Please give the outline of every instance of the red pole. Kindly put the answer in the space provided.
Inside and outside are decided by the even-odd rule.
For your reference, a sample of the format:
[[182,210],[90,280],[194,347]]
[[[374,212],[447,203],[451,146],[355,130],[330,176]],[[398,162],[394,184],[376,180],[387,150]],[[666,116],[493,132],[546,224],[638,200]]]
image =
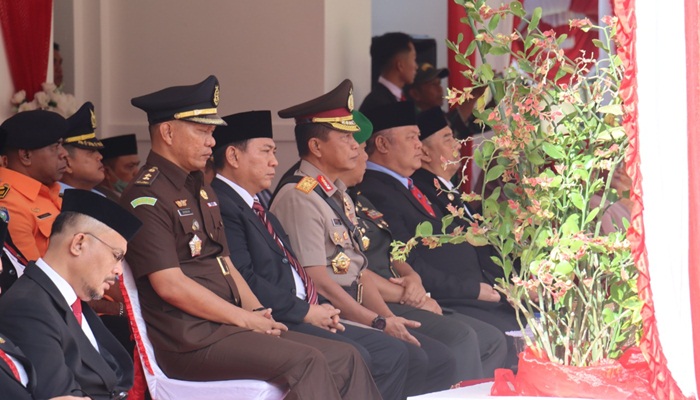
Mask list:
[[[452,0],[446,0],[448,4],[447,27],[448,25],[448,40],[456,42],[460,31],[463,35],[464,39],[460,47],[460,51],[464,51],[474,38],[471,30],[459,20],[466,17],[466,12],[463,6],[458,5]],[[448,58],[447,63],[450,74],[448,80],[450,87],[459,88],[467,87],[471,86],[470,82],[460,72],[465,68],[455,60],[453,51],[448,51]],[[471,184],[472,162],[468,161],[464,171],[465,175],[465,179],[462,185],[461,190],[467,193],[471,192]],[[473,153],[471,142],[466,142],[461,149],[461,155],[464,157],[471,157]],[[475,59],[475,53],[468,57],[473,66]]]

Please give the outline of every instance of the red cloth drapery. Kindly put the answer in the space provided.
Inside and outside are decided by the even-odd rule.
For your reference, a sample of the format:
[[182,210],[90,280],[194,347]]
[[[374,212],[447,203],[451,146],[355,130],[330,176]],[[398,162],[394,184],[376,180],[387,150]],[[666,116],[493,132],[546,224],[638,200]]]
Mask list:
[[696,247],[700,238],[700,157],[700,141],[698,124],[700,120],[697,111],[700,106],[700,76],[696,66],[700,64],[700,39],[698,17],[700,17],[700,0],[685,0],[686,59],[687,103],[688,172],[689,216],[689,278],[691,298],[691,309],[694,343],[694,352],[697,393],[700,393],[700,299],[697,295],[700,291],[700,250]]
[[0,24],[3,33],[5,48],[15,91],[26,90],[27,98],[31,102],[35,93],[41,90],[41,85],[46,79],[50,46],[52,7],[52,0],[33,0],[29,1],[11,0],[0,0]]
[[[453,0],[446,0],[448,4],[448,13],[447,18],[448,24],[448,40],[452,41],[456,43],[459,33],[462,33],[464,37],[460,50],[464,52],[469,44],[475,39],[470,29],[465,29],[463,23],[459,20],[466,17],[466,12],[463,6],[459,5]],[[468,79],[461,74],[464,67],[455,60],[453,52],[448,52],[449,86],[458,89],[472,86]],[[470,159],[473,153],[472,144],[470,141],[463,144],[460,150],[461,155],[468,160],[464,173],[465,180],[462,185],[461,190],[467,193],[471,192],[471,186],[472,162]],[[475,63],[475,53],[467,57],[473,66]]]

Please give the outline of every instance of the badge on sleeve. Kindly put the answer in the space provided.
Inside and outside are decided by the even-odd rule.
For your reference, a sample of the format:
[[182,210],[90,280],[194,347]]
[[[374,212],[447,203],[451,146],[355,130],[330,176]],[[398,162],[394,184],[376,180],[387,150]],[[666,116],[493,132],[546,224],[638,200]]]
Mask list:
[[295,188],[307,194],[311,192],[318,184],[313,178],[307,176],[303,178],[296,184]]
[[10,185],[6,183],[1,186],[0,187],[0,199],[4,199],[6,197],[10,190]]
[[189,243],[189,245],[191,252],[191,256],[194,257],[199,256],[201,253],[202,246],[202,242],[200,238],[195,234],[192,239]]
[[153,197],[140,197],[135,199],[130,202],[132,208],[135,208],[142,205],[146,205],[153,206],[157,203],[157,199]]

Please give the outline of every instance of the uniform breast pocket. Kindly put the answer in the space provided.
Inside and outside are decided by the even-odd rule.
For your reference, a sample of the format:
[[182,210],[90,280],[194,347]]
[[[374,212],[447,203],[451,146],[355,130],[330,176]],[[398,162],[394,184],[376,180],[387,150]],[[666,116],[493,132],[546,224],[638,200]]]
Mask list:
[[38,229],[44,237],[48,238],[51,233],[52,225],[56,217],[56,215],[49,213],[45,213],[37,216],[37,223]]
[[191,256],[195,257],[201,254],[202,246],[202,240],[204,233],[202,230],[201,223],[194,215],[185,215],[183,216],[179,216],[179,220],[182,230],[182,236],[189,248]]
[[339,246],[345,249],[349,249],[353,247],[349,232],[344,226],[340,227],[332,227],[329,231],[330,240],[334,245]]

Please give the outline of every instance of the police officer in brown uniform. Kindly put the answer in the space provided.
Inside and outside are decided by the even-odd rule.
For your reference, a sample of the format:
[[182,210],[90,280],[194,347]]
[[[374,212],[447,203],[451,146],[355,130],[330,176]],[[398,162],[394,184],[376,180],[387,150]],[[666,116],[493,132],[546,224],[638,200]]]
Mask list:
[[144,227],[132,243],[127,259],[136,279],[143,313],[159,366],[171,378],[197,381],[239,379],[259,379],[289,387],[288,399],[309,399],[372,398],[373,385],[369,373],[360,356],[352,346],[286,331],[286,326],[271,319],[271,310],[262,307],[230,260],[217,198],[209,186],[203,183],[202,171],[215,143],[212,135],[214,126],[225,122],[216,115],[219,98],[219,86],[216,77],[210,76],[199,84],[173,87],[132,99],[132,104],[147,112],[152,145],[152,151],[137,177],[125,190],[120,203],[144,222]]
[[376,288],[363,272],[367,266],[367,260],[361,250],[361,239],[355,236],[357,232],[354,206],[346,191],[346,186],[338,177],[341,172],[353,169],[360,160],[359,146],[352,134],[359,130],[351,114],[353,109],[352,82],[346,80],[330,92],[317,98],[279,112],[280,117],[297,119],[295,132],[299,154],[302,160],[294,181],[281,185],[270,209],[278,218],[289,236],[292,248],[319,292],[341,311],[341,317],[363,325],[382,330],[393,340],[401,339],[409,354],[409,368],[404,394],[412,395],[445,389],[456,382],[455,359],[445,345],[410,329],[421,324],[394,315],[386,305]]

